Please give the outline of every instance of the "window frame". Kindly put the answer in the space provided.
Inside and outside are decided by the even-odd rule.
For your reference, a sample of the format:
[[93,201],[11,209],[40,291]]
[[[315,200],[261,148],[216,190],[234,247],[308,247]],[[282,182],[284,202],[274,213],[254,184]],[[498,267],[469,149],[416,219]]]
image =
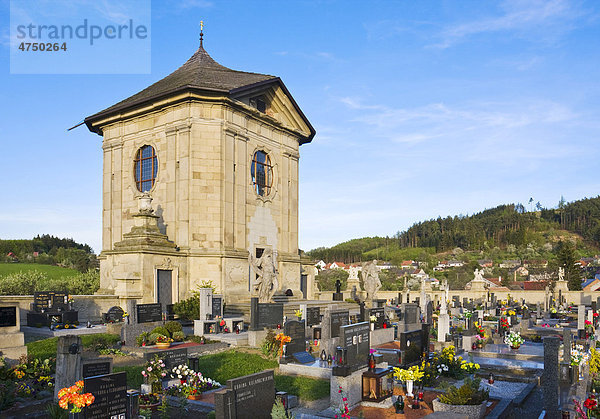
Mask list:
[[[256,149],[252,156],[250,173],[251,175],[252,185],[255,193],[260,197],[266,197],[270,195],[273,189],[274,168],[269,153],[262,149]],[[264,171],[265,179],[264,183],[259,183],[258,168],[262,167]],[[257,157],[260,152],[265,156],[264,162],[259,161]]]
[[[137,191],[142,193],[150,191],[154,188],[158,174],[158,157],[155,148],[149,144],[143,144],[136,152],[134,162],[134,180]],[[143,175],[144,163],[150,161],[150,178],[144,178]],[[143,151],[149,147],[151,150],[151,155],[148,157],[143,157]],[[143,185],[148,182],[150,182],[150,187],[145,190]]]

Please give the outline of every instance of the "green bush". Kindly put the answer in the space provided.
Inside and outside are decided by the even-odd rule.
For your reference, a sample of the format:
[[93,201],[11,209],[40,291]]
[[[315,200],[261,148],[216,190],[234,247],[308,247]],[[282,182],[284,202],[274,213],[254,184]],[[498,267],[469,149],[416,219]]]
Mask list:
[[172,338],[174,332],[180,332],[183,330],[181,325],[179,322],[175,321],[170,321],[166,323],[164,327],[168,330]]
[[443,394],[438,397],[440,402],[452,405],[479,405],[489,398],[489,390],[479,390],[480,383],[480,379],[474,379],[474,380],[467,378],[461,387],[452,387]]
[[173,331],[172,338],[176,341],[180,342],[184,340],[185,340],[185,333],[182,331],[175,331],[174,333]]
[[166,337],[171,337],[171,335],[167,328],[166,328],[163,326],[158,326],[152,330],[151,333],[152,334],[158,334],[162,335]]
[[91,334],[82,336],[82,344],[84,348],[93,350],[98,351],[102,349],[106,349],[111,348],[120,341],[120,336],[115,334]]
[[90,270],[84,273],[73,276],[57,278],[49,278],[46,274],[36,270],[31,270],[27,271],[22,271],[4,276],[0,282],[0,295],[30,295],[37,291],[56,290],[64,290],[70,294],[79,295],[87,295],[94,294],[99,288],[100,283],[99,272],[95,270]]
[[197,292],[193,292],[191,298],[177,302],[173,306],[173,310],[176,315],[181,319],[186,320],[199,320],[199,313],[200,309],[199,304],[199,296]]

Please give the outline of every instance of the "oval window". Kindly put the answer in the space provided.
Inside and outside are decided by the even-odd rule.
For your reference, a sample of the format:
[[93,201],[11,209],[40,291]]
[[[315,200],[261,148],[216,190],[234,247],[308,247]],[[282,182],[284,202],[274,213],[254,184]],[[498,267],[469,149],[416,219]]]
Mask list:
[[154,185],[158,169],[156,153],[153,147],[149,145],[145,145],[138,150],[135,159],[135,163],[134,167],[136,187],[141,192],[149,191]]
[[265,196],[269,194],[272,186],[272,166],[268,154],[260,150],[255,152],[253,158],[251,166],[251,175],[254,188],[256,193],[260,196]]

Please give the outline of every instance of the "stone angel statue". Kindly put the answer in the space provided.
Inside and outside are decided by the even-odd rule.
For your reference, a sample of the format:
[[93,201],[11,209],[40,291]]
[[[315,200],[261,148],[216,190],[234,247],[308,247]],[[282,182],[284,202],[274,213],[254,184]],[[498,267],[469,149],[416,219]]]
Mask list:
[[263,252],[260,258],[256,258],[253,253],[250,253],[249,258],[249,264],[253,269],[257,276],[252,285],[253,289],[258,297],[259,298],[259,302],[264,303],[270,302],[275,292],[278,288],[278,271],[276,266],[273,251],[267,247]]

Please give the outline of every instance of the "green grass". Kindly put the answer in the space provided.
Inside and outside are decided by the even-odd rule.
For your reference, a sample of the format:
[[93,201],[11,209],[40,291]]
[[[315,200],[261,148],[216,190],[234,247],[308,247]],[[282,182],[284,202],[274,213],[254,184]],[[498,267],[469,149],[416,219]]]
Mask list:
[[[57,345],[58,338],[54,337],[27,343],[26,345],[28,349],[28,354],[36,358],[43,359],[56,357]],[[120,341],[120,336],[115,334],[101,333],[97,334],[81,335],[83,348],[91,348],[96,345],[100,345],[111,346]]]
[[329,396],[330,392],[330,382],[327,380],[296,376],[275,375],[275,382],[277,390],[282,391],[298,396],[303,400],[316,400]]
[[50,279],[61,279],[59,278],[74,276],[80,274],[80,272],[73,269],[50,265],[27,263],[0,263],[0,279],[5,276],[23,271],[24,272],[34,270],[40,271]]
[[112,369],[114,373],[124,371],[127,373],[127,384],[128,388],[139,389],[144,382],[143,376],[141,374],[143,367],[141,366],[116,366]]

